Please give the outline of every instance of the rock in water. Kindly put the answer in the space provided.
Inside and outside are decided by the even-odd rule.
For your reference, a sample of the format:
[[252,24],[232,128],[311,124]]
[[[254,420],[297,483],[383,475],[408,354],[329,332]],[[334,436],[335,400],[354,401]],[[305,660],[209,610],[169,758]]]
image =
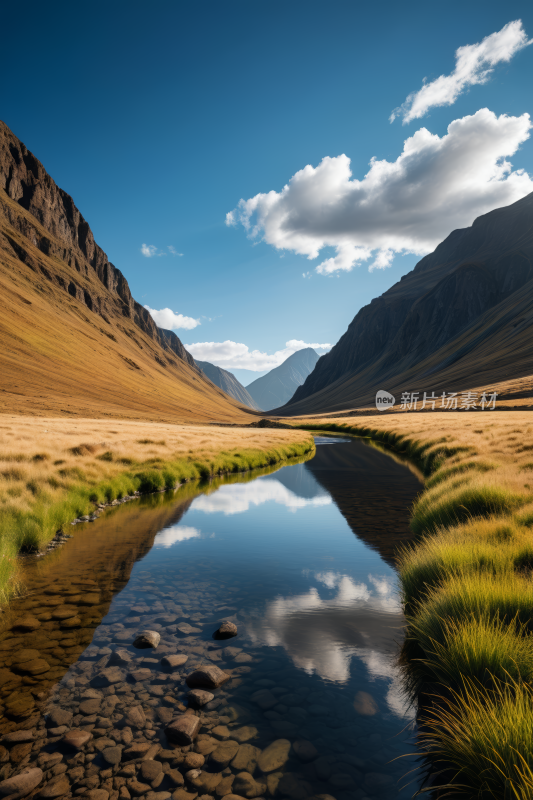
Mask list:
[[192,702],[200,707],[205,705],[214,699],[214,695],[210,692],[203,690],[199,689],[195,689],[188,692],[187,696],[190,702]]
[[37,768],[27,768],[17,775],[0,782],[0,795],[4,796],[10,796],[15,800],[23,797],[28,794],[41,782],[43,775],[42,769]]
[[197,688],[206,687],[212,689],[217,688],[231,678],[231,675],[214,665],[205,665],[199,667],[186,678],[187,685],[191,688]]
[[185,664],[188,659],[188,655],[176,654],[166,656],[161,659],[161,664],[165,671],[172,671]]
[[184,714],[174,719],[164,730],[168,739],[182,746],[187,746],[192,744],[201,726],[200,718],[190,714]]
[[139,649],[157,648],[161,638],[159,633],[155,631],[145,630],[138,634],[133,643],[133,646]]
[[286,739],[279,739],[270,744],[261,754],[258,759],[258,765],[260,770],[264,773],[272,772],[279,769],[285,764],[288,759],[291,746],[291,742]]
[[233,622],[229,621],[224,621],[214,635],[214,639],[225,639],[237,636],[238,631],[237,627]]
[[92,734],[88,731],[81,730],[77,729],[74,729],[67,732],[63,738],[63,743],[68,746],[76,749],[80,749],[92,738]]

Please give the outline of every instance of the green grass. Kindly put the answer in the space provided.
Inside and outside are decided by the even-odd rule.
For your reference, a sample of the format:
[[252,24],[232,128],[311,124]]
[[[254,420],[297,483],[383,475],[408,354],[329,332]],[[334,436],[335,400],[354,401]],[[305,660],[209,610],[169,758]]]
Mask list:
[[435,764],[435,771],[453,764],[453,778],[447,788],[454,788],[453,796],[482,800],[530,800],[533,796],[533,694],[531,687],[519,681],[498,685],[490,693],[467,681],[463,693],[453,694],[451,704],[444,700],[426,714],[425,729],[420,736],[421,744]]

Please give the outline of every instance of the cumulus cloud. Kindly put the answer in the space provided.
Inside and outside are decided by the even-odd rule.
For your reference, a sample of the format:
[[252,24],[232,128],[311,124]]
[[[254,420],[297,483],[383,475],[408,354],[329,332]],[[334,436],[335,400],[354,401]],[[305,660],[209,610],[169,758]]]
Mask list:
[[302,349],[311,347],[317,351],[327,352],[333,346],[328,343],[307,343],[301,340],[292,339],[286,342],[285,348],[270,354],[257,350],[250,351],[247,345],[229,340],[222,342],[203,342],[186,345],[187,349],[197,360],[209,362],[225,369],[245,369],[260,372],[272,369],[280,365],[292,354]]
[[166,308],[158,310],[150,308],[147,304],[143,307],[147,309],[158,327],[169,330],[180,329],[185,329],[189,330],[194,328],[201,324],[199,320],[173,312],[170,308]]
[[499,31],[484,38],[480,43],[459,47],[455,54],[456,64],[454,71],[449,75],[442,75],[430,83],[425,83],[419,91],[411,93],[400,107],[394,110],[389,118],[391,123],[399,116],[403,116],[403,124],[422,117],[433,107],[452,105],[468,86],[487,83],[496,65],[502,62],[509,62],[518,51],[531,44],[533,40],[528,40],[520,19],[507,24]]
[[[158,257],[165,256],[168,254],[164,250],[160,250],[154,245],[148,245],[144,242],[141,246],[141,253],[146,257]],[[173,246],[167,246],[167,249],[170,254],[174,256],[183,256],[183,253],[178,253]]]
[[498,207],[510,204],[533,191],[533,181],[523,169],[513,169],[509,159],[529,137],[531,125],[529,114],[517,117],[495,114],[486,108],[451,123],[442,138],[423,127],[405,141],[402,153],[394,162],[372,158],[369,170],[362,180],[352,177],[349,158],[345,155],[324,158],[317,167],[308,165],[294,175],[280,192],[260,193],[247,200],[241,199],[237,207],[227,215],[226,224],[231,225],[242,224],[251,238],[260,237],[278,250],[284,249],[316,259],[324,247],[335,247],[335,255],[321,262],[316,268],[317,273],[328,275],[340,271],[347,271],[374,256],[370,269],[382,269],[390,265],[394,254],[402,252],[423,255],[433,250],[453,229],[471,224],[476,217]]

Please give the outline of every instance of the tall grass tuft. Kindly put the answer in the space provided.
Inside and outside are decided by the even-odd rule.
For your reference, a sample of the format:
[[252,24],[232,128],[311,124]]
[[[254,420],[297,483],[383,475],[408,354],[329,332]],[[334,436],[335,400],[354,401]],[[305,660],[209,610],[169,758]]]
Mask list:
[[489,694],[470,681],[466,680],[462,693],[452,693],[452,703],[442,698],[432,710],[426,712],[423,729],[419,735],[420,744],[435,764],[436,770],[453,764],[454,770],[452,785],[456,786],[457,795],[469,798],[493,798],[497,800],[530,800],[533,796],[533,690],[521,681],[513,681],[503,684],[496,684]]

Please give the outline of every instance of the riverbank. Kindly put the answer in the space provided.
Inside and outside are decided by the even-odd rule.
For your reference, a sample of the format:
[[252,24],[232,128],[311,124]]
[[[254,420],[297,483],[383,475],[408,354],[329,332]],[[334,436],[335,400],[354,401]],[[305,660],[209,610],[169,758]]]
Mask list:
[[400,550],[397,560],[407,624],[402,656],[407,688],[419,705],[419,743],[431,766],[434,785],[462,786],[465,797],[533,798],[533,642],[533,588],[530,581],[533,564],[533,418],[529,412],[513,411],[504,413],[385,414],[381,417],[302,418],[296,423],[304,429],[337,431],[369,438],[412,460],[425,475],[425,490],[413,505],[411,526],[418,539],[413,546]]
[[211,426],[149,423],[115,420],[40,418],[2,415],[0,419],[2,445],[0,453],[0,605],[16,590],[18,553],[42,550],[62,527],[84,516],[93,516],[99,505],[133,495],[173,489],[185,481],[256,469],[311,452],[315,447],[308,433],[291,429],[219,428]]

